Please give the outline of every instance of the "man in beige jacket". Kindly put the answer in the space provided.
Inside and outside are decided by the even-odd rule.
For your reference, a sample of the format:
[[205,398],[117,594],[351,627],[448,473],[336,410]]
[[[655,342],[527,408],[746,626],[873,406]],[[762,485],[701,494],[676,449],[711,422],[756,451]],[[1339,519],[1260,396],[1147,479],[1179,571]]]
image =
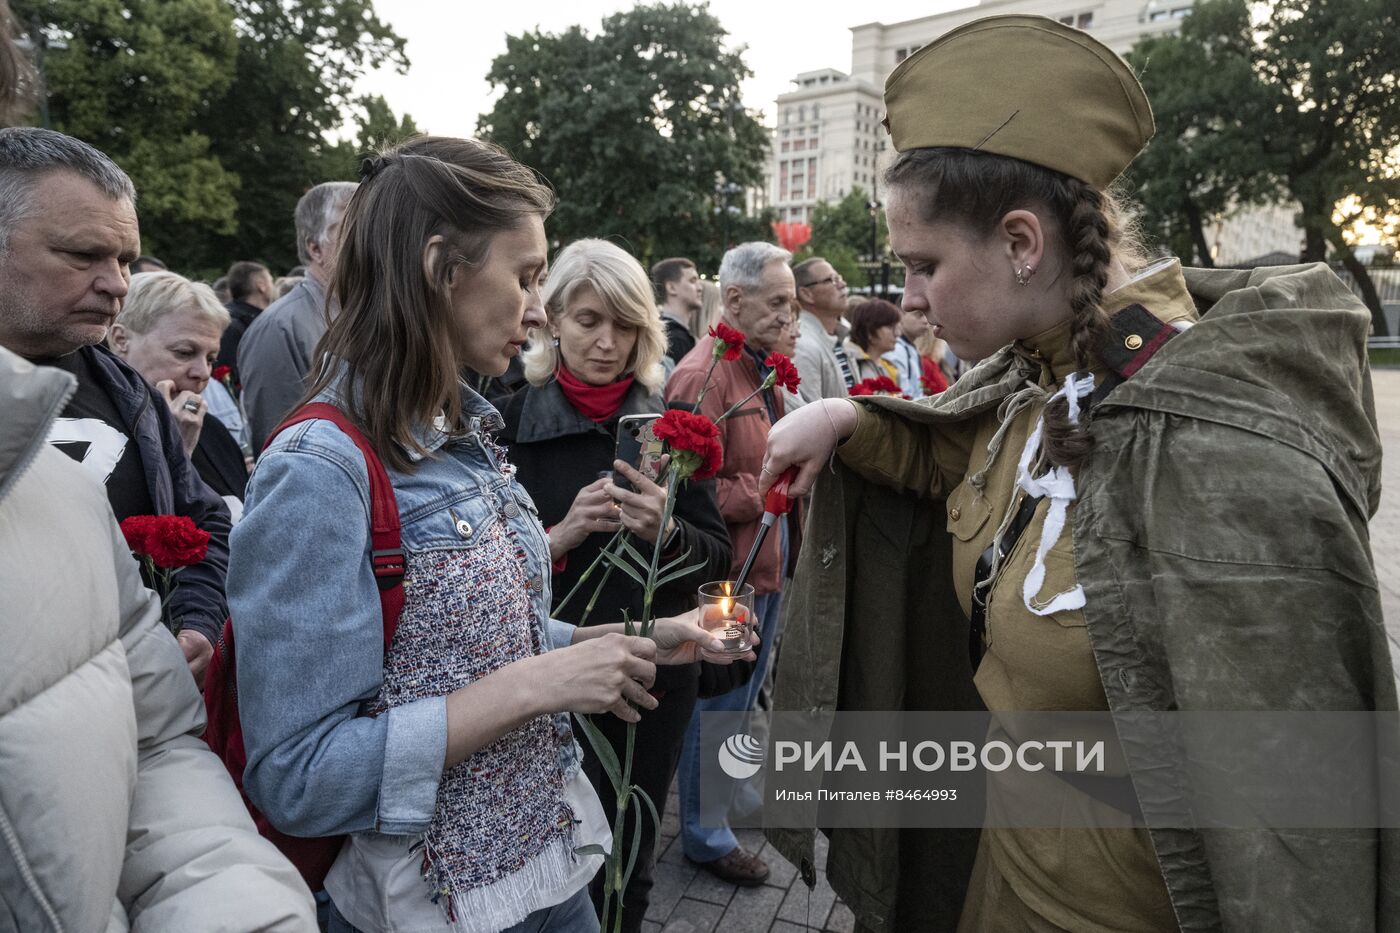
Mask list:
[[177,642],[160,621],[160,600],[145,588],[102,489],[78,464],[45,442],[51,423],[75,388],[73,377],[0,351],[0,719],[0,931],[108,931],[315,931],[314,903],[296,870],[255,828],[223,765],[200,740],[205,711]]

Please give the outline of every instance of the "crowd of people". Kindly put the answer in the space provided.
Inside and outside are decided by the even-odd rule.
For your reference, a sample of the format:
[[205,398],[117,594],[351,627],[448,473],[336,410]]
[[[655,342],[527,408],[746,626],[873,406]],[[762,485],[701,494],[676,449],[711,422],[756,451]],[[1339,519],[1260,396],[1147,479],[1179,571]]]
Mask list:
[[[322,893],[322,923],[332,930],[383,929],[405,916],[430,926],[443,901],[476,929],[587,928],[605,899],[598,857],[573,855],[583,845],[609,845],[617,807],[596,753],[575,741],[567,714],[607,712],[598,729],[621,756],[628,722],[637,722],[634,781],[657,801],[680,779],[684,854],[720,878],[738,885],[761,885],[770,869],[725,826],[700,825],[699,713],[752,710],[773,688],[782,603],[801,534],[796,514],[766,540],[747,577],[756,590],[757,650],[744,659],[715,654],[694,610],[698,584],[733,577],[758,533],[763,458],[770,427],[811,399],[847,397],[866,374],[870,347],[891,357],[877,364],[915,396],[941,362],[917,351],[888,301],[852,299],[830,264],[756,241],[731,248],[710,280],[688,258],[663,259],[648,270],[610,241],[581,240],[546,258],[542,232],[553,194],[501,151],[471,140],[420,138],[367,165],[361,181],[317,184],[299,200],[292,222],[302,265],[281,281],[262,263],[239,259],[214,283],[195,282],[140,251],[135,192],[122,170],[91,146],[51,130],[0,129],[0,174],[16,197],[0,269],[14,307],[0,326],[4,347],[34,365],[67,373],[73,387],[38,434],[104,488],[116,522],[147,515],[184,515],[208,540],[203,556],[160,593],[194,688],[202,686],[226,617],[236,620],[238,711],[248,758],[239,786],[281,834],[349,836],[328,870],[302,877]],[[742,335],[743,358],[716,370],[699,411],[720,423],[725,459],[715,478],[688,482],[666,517],[663,480],[615,457],[621,419],[694,406],[715,360],[716,325]],[[324,420],[280,427],[306,402],[327,402],[349,413],[388,472],[402,523],[404,601],[389,645],[371,560],[371,468],[356,438]],[[643,616],[643,588],[621,572],[581,598],[563,602],[618,532],[694,567],[659,589],[650,606],[661,622],[650,640],[624,636],[616,619]],[[624,929],[639,930],[649,902],[659,827],[643,819],[638,864],[620,898]],[[766,382],[776,353],[796,360],[800,392]],[[405,881],[431,862],[432,899]],[[512,774],[507,785],[485,788],[471,776],[485,770]],[[800,323],[820,312],[833,322],[804,337]]]
[[[4,902],[18,929],[595,931],[610,900],[629,932],[643,929],[661,829],[638,807],[620,817],[608,764],[628,756],[633,782],[658,803],[677,782],[684,857],[732,885],[762,885],[771,867],[700,807],[700,717],[759,709],[1395,709],[1395,694],[1365,538],[1380,451],[1359,365],[1340,342],[1315,348],[1314,370],[1339,374],[1311,397],[1290,382],[1296,345],[1270,357],[1259,315],[1348,334],[1367,319],[1324,269],[1206,274],[1141,257],[1107,189],[1152,133],[1147,100],[1121,61],[1075,29],[1033,16],[978,20],[917,52],[896,70],[885,97],[897,160],[888,172],[890,243],[907,268],[903,306],[852,293],[831,262],[755,241],[729,247],[712,276],[683,256],[644,266],[612,241],[581,238],[550,255],[544,228],[556,199],[549,185],[498,147],[471,139],[419,136],[365,160],[358,182],[328,181],[305,192],[288,224],[302,265],[282,276],[247,258],[207,285],[142,254],[137,190],[113,160],[81,140],[37,127],[0,129],[0,555],[5,571],[0,719]],[[1393,881],[1376,872],[1389,838],[1264,831],[1245,847],[1188,829],[858,830],[833,834],[827,871],[865,930],[1112,930],[1321,927],[1348,910],[1388,926]],[[709,419],[723,456],[668,499],[668,459],[618,459],[625,432],[676,409]],[[978,64],[1011,48],[1106,117],[1073,139],[1041,88],[984,80]],[[753,589],[754,643],[727,651],[695,603],[700,584],[744,576]],[[617,540],[686,566],[655,589],[603,562]],[[150,515],[182,519],[179,571],[152,558],[129,530]],[[1130,756],[1120,780],[1150,808],[1177,762]],[[778,851],[810,875],[815,827],[770,832]],[[1284,491],[1291,523],[1330,528],[1327,554],[1268,524]],[[235,743],[210,749],[199,735],[221,699],[234,700]],[[790,469],[795,507],[766,534],[765,494]],[[1063,810],[1091,814],[1116,805],[1065,782]],[[599,870],[618,849],[633,867],[622,890]],[[981,106],[945,113],[950,73]],[[848,637],[877,618],[898,637]],[[1312,634],[1287,621],[1315,616],[1331,622]],[[583,715],[604,744],[580,742]],[[735,788],[735,813],[761,805]]]

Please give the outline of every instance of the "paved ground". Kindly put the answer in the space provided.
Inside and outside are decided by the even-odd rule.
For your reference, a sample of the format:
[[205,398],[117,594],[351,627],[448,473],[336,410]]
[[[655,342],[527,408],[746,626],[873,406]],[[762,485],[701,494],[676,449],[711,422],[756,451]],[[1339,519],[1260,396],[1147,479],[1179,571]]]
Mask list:
[[[818,835],[818,886],[811,892],[801,883],[794,868],[769,848],[758,830],[738,830],[739,841],[752,851],[759,851],[772,870],[768,885],[743,890],[721,882],[685,861],[678,837],[677,798],[673,790],[666,809],[655,885],[644,933],[796,933],[807,929],[852,932],[855,919],[825,883],[825,839]],[[1384,369],[1373,373],[1378,421],[1385,449],[1382,504],[1370,525],[1385,618],[1392,642],[1392,654],[1400,657],[1400,369]]]

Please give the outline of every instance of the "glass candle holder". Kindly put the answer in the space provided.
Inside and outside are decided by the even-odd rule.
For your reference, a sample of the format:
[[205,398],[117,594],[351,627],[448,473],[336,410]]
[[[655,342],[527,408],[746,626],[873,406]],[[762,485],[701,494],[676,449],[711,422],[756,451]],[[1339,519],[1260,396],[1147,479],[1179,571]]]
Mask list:
[[754,610],[754,588],[747,583],[736,591],[733,581],[717,581],[701,585],[698,591],[701,617],[700,624],[724,644],[723,653],[739,655],[748,652],[753,645],[753,635],[756,616]]

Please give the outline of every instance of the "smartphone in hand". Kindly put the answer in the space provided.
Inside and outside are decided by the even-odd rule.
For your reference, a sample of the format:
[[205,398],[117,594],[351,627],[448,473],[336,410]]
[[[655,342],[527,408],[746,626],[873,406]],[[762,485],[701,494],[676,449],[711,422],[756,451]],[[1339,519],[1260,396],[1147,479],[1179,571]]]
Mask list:
[[[664,444],[654,433],[654,423],[661,416],[657,414],[626,415],[619,420],[615,452],[615,458],[631,465],[644,475],[654,480],[660,479],[656,463],[662,457]],[[623,476],[615,473],[614,480],[617,486],[631,490],[631,483]]]

